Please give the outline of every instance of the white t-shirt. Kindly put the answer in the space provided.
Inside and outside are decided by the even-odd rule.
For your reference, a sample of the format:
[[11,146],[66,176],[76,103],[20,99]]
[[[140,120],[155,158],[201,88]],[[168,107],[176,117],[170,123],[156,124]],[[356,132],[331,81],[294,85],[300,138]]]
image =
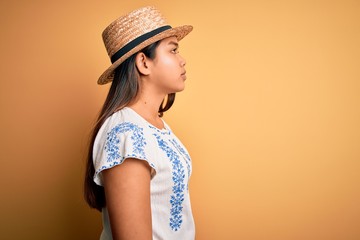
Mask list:
[[[173,133],[167,124],[164,121],[165,129],[159,129],[153,126],[133,110],[130,108],[126,107],[112,115],[106,120],[100,129],[94,142],[93,155],[95,169],[94,182],[101,186],[103,184],[101,171],[115,166],[124,162],[125,158],[134,158],[148,162],[152,169],[150,190],[151,196],[152,227],[153,233],[153,240],[193,240],[195,237],[195,227],[191,209],[188,185],[192,170],[191,159],[186,149],[179,140]],[[103,240],[112,239],[111,235],[111,231],[107,209],[105,207],[102,212],[103,224],[103,230],[100,239]]]

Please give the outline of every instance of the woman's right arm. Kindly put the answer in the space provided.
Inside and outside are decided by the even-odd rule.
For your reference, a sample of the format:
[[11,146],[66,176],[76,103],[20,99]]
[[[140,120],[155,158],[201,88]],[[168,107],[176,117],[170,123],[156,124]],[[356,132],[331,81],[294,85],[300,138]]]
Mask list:
[[109,169],[102,171],[106,200],[106,206],[108,211],[113,238],[115,240],[152,240],[152,234],[151,210],[150,195],[150,187],[151,169],[146,161],[131,158],[126,160],[121,164]]

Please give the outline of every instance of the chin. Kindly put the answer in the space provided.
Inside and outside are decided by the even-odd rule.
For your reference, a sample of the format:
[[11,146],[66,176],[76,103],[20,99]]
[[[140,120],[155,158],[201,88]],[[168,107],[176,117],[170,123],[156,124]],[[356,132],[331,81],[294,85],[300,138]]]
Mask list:
[[175,92],[182,92],[185,88],[185,86],[182,87],[177,89]]
[[167,92],[170,93],[175,93],[183,91],[185,89],[185,85],[180,86],[174,87],[170,89],[169,88]]

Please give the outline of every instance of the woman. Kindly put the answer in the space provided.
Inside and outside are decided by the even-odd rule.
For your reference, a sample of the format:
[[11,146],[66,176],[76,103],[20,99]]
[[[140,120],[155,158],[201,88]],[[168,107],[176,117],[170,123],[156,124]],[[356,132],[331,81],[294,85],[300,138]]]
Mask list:
[[192,26],[170,27],[155,7],[146,7],[134,11],[117,19],[106,28],[103,33],[104,44],[113,64],[99,77],[98,84],[112,83],[109,92],[94,128],[88,155],[85,179],[85,197],[88,204],[102,212],[103,230],[100,239],[145,239],[188,240],[195,238],[195,231],[188,189],[188,183],[191,173],[191,160],[185,148],[161,117],[173,104],[176,92],[184,90],[186,80],[185,61],[178,52],[179,41],[192,30]]

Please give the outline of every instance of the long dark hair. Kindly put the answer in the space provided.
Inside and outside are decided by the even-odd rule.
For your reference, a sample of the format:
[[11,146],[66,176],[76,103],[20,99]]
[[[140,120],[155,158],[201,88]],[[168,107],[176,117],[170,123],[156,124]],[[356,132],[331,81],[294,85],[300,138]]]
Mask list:
[[[93,156],[92,156],[95,138],[100,128],[107,118],[117,111],[128,105],[137,95],[139,91],[139,78],[140,76],[135,64],[136,53],[123,62],[114,72],[114,77],[106,99],[94,127],[91,135],[88,149],[84,183],[84,196],[86,201],[91,208],[94,208],[100,211],[106,204],[105,195],[103,187],[96,184],[93,180],[95,171],[93,161]],[[175,99],[175,93],[170,93],[163,101],[159,107],[159,116],[162,117],[164,112],[170,109]],[[155,51],[160,42],[158,41],[141,50],[148,58],[153,59],[155,58]]]

